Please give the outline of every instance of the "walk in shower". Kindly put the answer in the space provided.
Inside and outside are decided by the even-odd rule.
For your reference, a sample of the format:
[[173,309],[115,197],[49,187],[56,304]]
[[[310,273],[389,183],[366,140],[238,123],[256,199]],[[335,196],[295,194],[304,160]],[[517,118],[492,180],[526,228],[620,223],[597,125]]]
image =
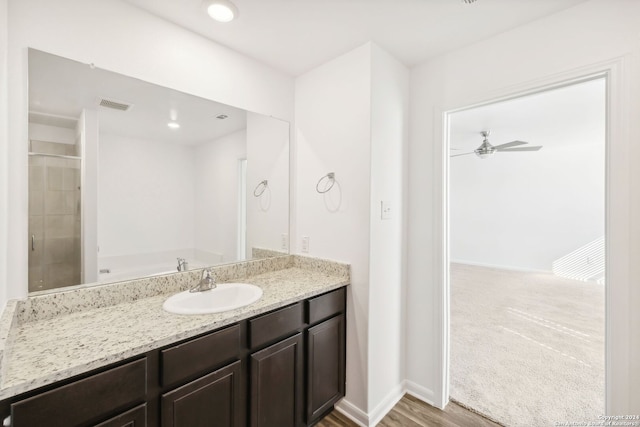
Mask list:
[[29,163],[29,292],[40,291],[82,283],[81,240],[81,159],[78,154],[76,145],[32,140],[30,144]]

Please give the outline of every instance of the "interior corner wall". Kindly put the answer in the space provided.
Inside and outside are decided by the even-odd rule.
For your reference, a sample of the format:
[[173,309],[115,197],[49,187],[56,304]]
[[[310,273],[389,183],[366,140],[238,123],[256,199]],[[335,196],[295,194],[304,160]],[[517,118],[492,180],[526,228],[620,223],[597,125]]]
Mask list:
[[[8,116],[8,85],[7,78],[8,68],[7,63],[8,41],[8,0],[0,0],[0,242],[7,242],[8,238],[7,233],[8,222],[7,220],[8,214],[7,203],[3,202],[7,200],[8,187],[7,182],[8,160],[6,155],[8,147]],[[6,292],[8,276],[7,275],[7,244],[0,244],[0,312],[2,312],[5,306],[7,298]]]
[[[403,192],[406,167],[406,150],[408,143],[408,128],[409,70],[397,60],[373,43],[371,62],[371,181],[370,215],[369,344],[369,412],[372,425],[384,415],[403,393],[404,367],[404,282],[403,259],[405,255],[403,234],[404,202]],[[387,204],[390,210],[388,217],[382,218],[382,201]]]
[[[290,172],[289,163],[290,157],[289,153],[290,147],[289,140],[290,124],[284,121],[253,113],[247,113],[246,143],[247,177],[246,189],[247,195],[247,222],[246,226],[247,234],[247,257],[251,258],[251,251],[253,247],[275,250],[287,251],[289,246],[282,248],[282,235],[289,236],[289,198],[290,180],[293,176]],[[260,196],[255,196],[254,191],[262,180],[268,180],[268,185]]]
[[2,252],[7,252],[6,263],[13,266],[7,273],[6,282],[1,284],[9,298],[25,297],[27,293],[27,219],[28,83],[27,48],[31,47],[116,72],[205,98],[288,120],[293,119],[294,81],[291,77],[122,1],[87,2],[80,0],[21,0],[8,2],[8,26],[2,25],[2,32],[8,27],[8,138],[9,144],[0,145],[0,157],[7,162],[7,178],[0,201],[7,226],[7,238],[2,240]]
[[[621,0],[592,0],[447,54],[415,67],[411,74],[411,116],[409,154],[409,229],[407,311],[407,380],[434,396],[434,403],[441,404],[444,390],[440,375],[444,362],[441,356],[444,352],[441,320],[444,314],[438,298],[443,285],[432,271],[442,268],[431,263],[439,258],[439,244],[435,239],[439,232],[435,225],[440,207],[435,198],[441,189],[428,183],[442,183],[442,177],[434,175],[441,169],[440,160],[442,142],[437,135],[442,135],[442,117],[435,113],[474,104],[520,85],[531,84],[619,57],[631,55],[638,56],[640,33],[640,3]],[[640,318],[635,315],[619,326],[632,333],[621,335],[612,324],[613,339],[619,347],[616,357],[623,361],[611,378],[613,386],[608,397],[613,413],[634,413],[640,411],[640,338],[637,333]],[[638,172],[634,172],[630,178],[626,199],[631,198],[629,218],[640,218],[640,181]],[[640,99],[638,60],[625,64],[624,77],[633,83],[629,99]],[[631,248],[628,254],[630,260],[640,259],[640,225],[635,221],[630,221]],[[640,114],[638,102],[626,106],[631,115],[625,119],[632,124]],[[640,306],[640,293],[632,286],[627,307]],[[638,125],[622,131],[631,142],[640,136]],[[635,146],[624,161],[637,164],[640,160],[640,150]],[[637,283],[640,267],[631,266],[631,271],[632,283]]]
[[[369,316],[369,262],[370,163],[371,49],[367,44],[326,63],[298,77],[295,83],[296,168],[297,234],[293,238],[297,243],[299,254],[303,235],[309,237],[308,255],[351,263],[351,285],[348,289],[347,334],[347,376],[346,401],[361,415],[366,416],[368,405],[367,399]],[[316,191],[317,182],[329,172],[335,172],[335,186],[323,195]],[[319,185],[321,190],[326,187],[326,180]]]

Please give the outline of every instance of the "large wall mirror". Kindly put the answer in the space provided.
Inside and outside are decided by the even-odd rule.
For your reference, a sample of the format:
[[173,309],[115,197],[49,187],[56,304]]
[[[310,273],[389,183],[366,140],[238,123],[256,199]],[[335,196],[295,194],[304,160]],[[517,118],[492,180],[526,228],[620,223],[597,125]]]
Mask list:
[[55,291],[68,286],[107,283],[250,259],[288,254],[289,207],[289,123],[187,94],[33,49],[29,50],[29,292]]

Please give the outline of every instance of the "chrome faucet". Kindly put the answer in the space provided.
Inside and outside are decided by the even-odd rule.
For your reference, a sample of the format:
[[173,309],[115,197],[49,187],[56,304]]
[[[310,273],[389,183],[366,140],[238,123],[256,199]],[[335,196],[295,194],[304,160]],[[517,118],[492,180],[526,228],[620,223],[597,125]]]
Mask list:
[[216,286],[215,280],[212,275],[211,269],[204,269],[201,278],[197,285],[190,289],[189,292],[201,292],[210,290],[215,289],[217,285]]
[[188,262],[183,258],[177,258],[178,262],[177,271],[181,272],[182,271],[186,271],[188,268]]

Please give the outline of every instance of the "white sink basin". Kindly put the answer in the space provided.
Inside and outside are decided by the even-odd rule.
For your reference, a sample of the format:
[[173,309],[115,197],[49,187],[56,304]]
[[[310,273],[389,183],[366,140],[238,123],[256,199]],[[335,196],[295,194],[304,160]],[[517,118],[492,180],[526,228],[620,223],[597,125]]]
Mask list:
[[164,302],[163,309],[169,312],[177,314],[202,314],[215,313],[233,310],[253,303],[260,299],[263,292],[261,288],[254,285],[242,283],[225,283],[217,285],[216,289],[200,292],[191,292],[187,291],[181,292],[170,297]]

